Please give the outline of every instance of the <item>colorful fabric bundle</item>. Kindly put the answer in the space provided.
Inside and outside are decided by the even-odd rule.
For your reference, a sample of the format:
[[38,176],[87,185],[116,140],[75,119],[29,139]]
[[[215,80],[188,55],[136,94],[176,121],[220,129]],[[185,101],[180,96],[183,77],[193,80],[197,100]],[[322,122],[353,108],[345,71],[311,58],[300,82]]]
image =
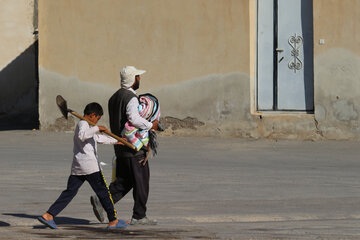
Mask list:
[[148,93],[146,94],[140,95],[139,98],[140,105],[139,106],[139,113],[142,117],[151,122],[152,122],[155,120],[159,120],[160,116],[160,106],[158,102],[157,98],[152,95]]
[[[160,106],[156,97],[148,93],[139,96],[139,112],[140,116],[151,122],[155,120],[160,120]],[[139,129],[134,126],[129,122],[127,122],[124,129],[123,134],[131,144],[132,143],[136,148],[138,152],[143,146],[148,147],[150,138],[149,137],[149,131]],[[150,145],[156,146],[156,143],[150,143]],[[154,140],[156,142],[156,135]],[[156,154],[156,149],[155,152]]]

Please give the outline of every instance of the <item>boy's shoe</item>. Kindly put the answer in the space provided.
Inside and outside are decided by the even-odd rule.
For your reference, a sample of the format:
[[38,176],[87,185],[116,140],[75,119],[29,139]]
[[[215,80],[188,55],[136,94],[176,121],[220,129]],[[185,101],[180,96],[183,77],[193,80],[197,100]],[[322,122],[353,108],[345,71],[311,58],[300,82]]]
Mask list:
[[157,221],[154,219],[150,219],[145,216],[144,218],[140,219],[138,219],[132,218],[130,222],[130,225],[157,225]]
[[53,221],[55,220],[47,220],[45,219],[41,216],[37,218],[39,221],[48,227],[52,229],[58,229],[58,228],[55,222]]
[[104,217],[104,210],[97,196],[95,195],[94,195],[90,197],[90,201],[93,208],[93,211],[96,217],[100,222],[104,222],[105,218]]
[[107,229],[113,229],[124,228],[128,226],[129,225],[125,222],[121,220],[119,220],[117,224],[114,226],[107,226]]

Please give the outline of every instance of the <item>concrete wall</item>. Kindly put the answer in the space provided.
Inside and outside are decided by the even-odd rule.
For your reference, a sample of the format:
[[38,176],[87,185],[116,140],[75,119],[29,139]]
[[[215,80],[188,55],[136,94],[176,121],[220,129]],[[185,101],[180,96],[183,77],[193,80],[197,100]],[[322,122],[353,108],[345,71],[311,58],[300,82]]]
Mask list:
[[[314,27],[315,73],[315,117],[318,123],[318,128],[322,136],[329,139],[359,139],[360,135],[359,117],[360,109],[359,105],[360,101],[360,0],[347,0],[343,1],[329,0],[321,0],[319,1],[314,1]],[[325,39],[325,44],[319,45],[319,39]]]
[[[119,86],[119,70],[126,65],[134,65],[147,71],[142,78],[140,92],[151,92],[160,99],[163,119],[170,127],[164,134],[230,136],[305,139],[358,139],[360,135],[358,123],[359,81],[359,22],[360,0],[314,0],[314,54],[315,114],[261,114],[255,112],[254,91],[254,68],[256,52],[255,44],[256,24],[256,0],[183,0],[179,1],[159,0],[106,0],[102,1],[78,0],[46,1],[41,0],[39,4],[40,46],[39,64],[40,86],[40,119],[42,129],[71,129],[74,124],[73,120],[65,122],[55,104],[55,96],[61,93],[68,101],[68,106],[81,113],[86,103],[96,100],[103,105],[106,113],[102,123],[107,125],[107,100]],[[325,44],[319,45],[319,39],[325,39]]]
[[[248,100],[242,101],[248,94],[248,74],[249,64],[248,33],[249,29],[248,0],[185,0],[179,1],[157,0],[108,0],[102,1],[64,0],[62,1],[39,1],[39,26],[40,47],[39,62],[40,84],[40,120],[43,129],[53,128],[53,124],[60,115],[55,105],[55,95],[62,94],[68,101],[68,105],[80,112],[89,101],[97,101],[106,107],[108,98],[119,86],[119,70],[126,65],[134,65],[147,71],[141,82],[141,92],[159,93],[163,116],[173,115],[181,118],[189,116],[198,118],[203,121],[223,118],[223,116],[210,116],[214,111],[232,119],[241,114],[239,110]],[[183,92],[177,99],[167,89],[176,89],[183,88]],[[211,111],[197,112],[199,102],[206,104]],[[233,84],[240,86],[239,93],[245,91],[246,95],[237,97]],[[226,95],[232,90],[235,101]],[[198,92],[188,91],[198,86]],[[178,103],[186,100],[186,106]],[[228,111],[235,105],[233,113]],[[107,122],[107,113],[103,122]],[[182,109],[190,109],[184,113]],[[200,90],[208,88],[206,92]]]
[[37,26],[36,11],[36,1],[32,0],[0,0],[0,29],[1,33],[0,44],[0,105],[0,130],[13,129],[30,129],[39,127],[38,114],[38,86],[37,63],[37,45],[36,36],[34,32]]
[[[314,18],[314,90],[315,114],[272,114],[256,113],[255,108],[255,91],[251,88],[251,110],[255,117],[257,128],[251,131],[251,135],[262,137],[277,138],[320,139],[360,139],[358,115],[359,89],[360,63],[359,54],[360,32],[358,27],[360,22],[360,0],[346,0],[342,1],[332,0],[313,0]],[[250,0],[250,73],[251,87],[255,85],[256,41],[256,0]],[[324,40],[325,44],[320,44],[320,39]]]

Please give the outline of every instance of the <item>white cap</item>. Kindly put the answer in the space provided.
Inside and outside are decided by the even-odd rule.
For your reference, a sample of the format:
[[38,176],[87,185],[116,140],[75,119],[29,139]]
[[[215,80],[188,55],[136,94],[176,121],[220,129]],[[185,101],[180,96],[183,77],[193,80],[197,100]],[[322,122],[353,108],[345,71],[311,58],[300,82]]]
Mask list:
[[129,88],[134,84],[136,75],[140,75],[146,72],[145,70],[141,70],[137,69],[133,66],[124,66],[120,72],[121,84],[121,88]]

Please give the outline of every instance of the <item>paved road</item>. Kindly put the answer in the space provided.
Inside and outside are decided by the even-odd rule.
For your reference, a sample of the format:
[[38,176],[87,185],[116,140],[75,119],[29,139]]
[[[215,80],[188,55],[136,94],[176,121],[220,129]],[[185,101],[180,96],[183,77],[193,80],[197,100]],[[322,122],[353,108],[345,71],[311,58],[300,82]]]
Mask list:
[[[360,143],[340,141],[312,142],[198,138],[160,137],[160,147],[158,156],[150,160],[151,170],[151,187],[148,205],[148,216],[158,220],[159,226],[147,227],[131,226],[124,230],[105,230],[106,225],[98,223],[93,215],[89,200],[92,191],[88,184],[84,184],[73,201],[56,219],[62,230],[52,230],[44,228],[35,218],[45,211],[65,187],[70,168],[72,156],[72,133],[64,133],[29,131],[2,131],[0,135],[0,239],[209,239],[360,239]],[[127,220],[131,218],[132,198],[130,193],[116,205],[120,218]],[[112,146],[99,146],[101,161],[105,162],[104,170],[109,183],[111,171]]]

